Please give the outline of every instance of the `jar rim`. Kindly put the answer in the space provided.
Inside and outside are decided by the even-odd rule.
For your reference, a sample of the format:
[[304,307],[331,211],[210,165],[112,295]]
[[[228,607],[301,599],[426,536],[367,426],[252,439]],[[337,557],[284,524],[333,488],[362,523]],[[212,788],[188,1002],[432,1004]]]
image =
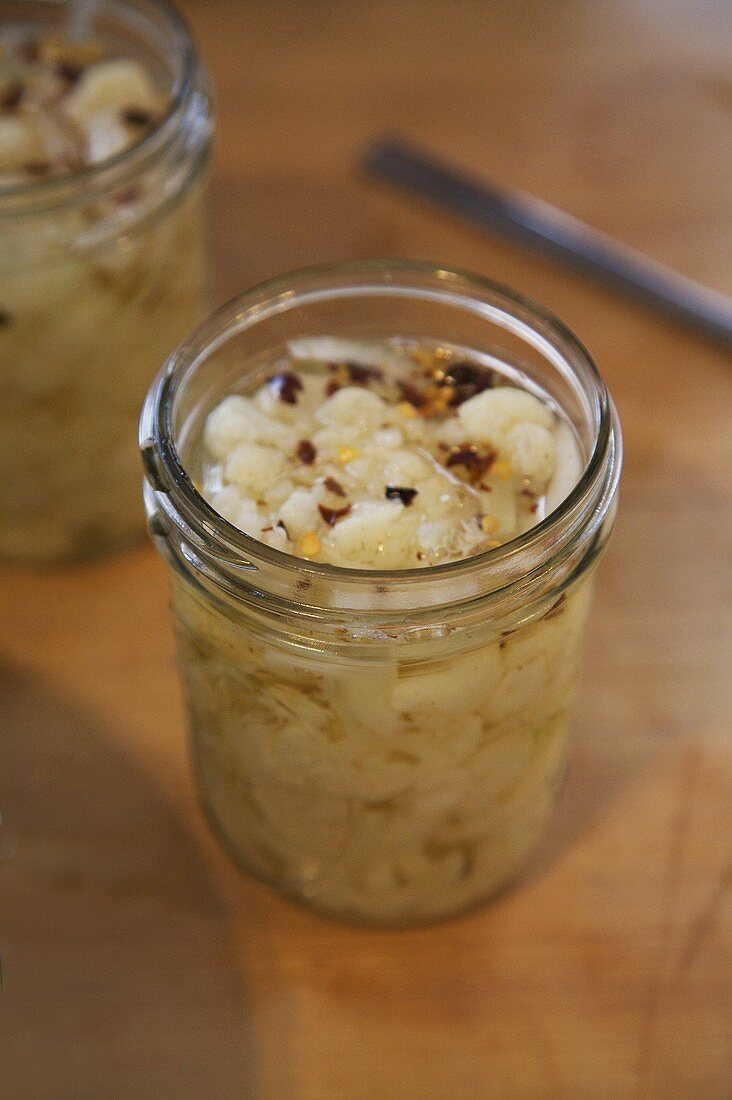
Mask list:
[[[595,513],[593,530],[600,526],[613,501],[619,478],[621,442],[617,415],[600,372],[584,345],[560,319],[533,299],[489,278],[427,262],[384,259],[321,264],[304,268],[262,282],[220,307],[171,355],[149,391],[141,419],[140,444],[148,481],[169,522],[195,539],[199,546],[213,539],[218,546],[213,560],[225,570],[229,581],[249,571],[267,568],[304,574],[309,580],[353,585],[433,583],[469,574],[510,573],[517,580],[551,568],[552,560],[542,553],[535,569],[517,569],[518,559],[531,559],[554,533],[576,534],[579,524],[589,532],[587,519]],[[343,567],[299,558],[264,544],[227,522],[201,495],[187,472],[174,437],[173,410],[180,387],[203,359],[232,337],[266,317],[303,303],[303,284],[321,281],[345,280],[341,294],[357,296],[368,284],[358,284],[357,279],[376,280],[375,293],[398,293],[399,278],[404,292],[419,295],[418,279],[434,278],[441,298],[461,288],[472,290],[476,306],[489,295],[505,308],[495,307],[505,321],[510,309],[524,313],[536,322],[534,347],[548,343],[540,328],[552,338],[554,347],[572,355],[589,379],[596,404],[597,432],[583,472],[570,493],[543,519],[515,539],[471,557],[431,566],[403,569],[371,569]],[[556,538],[556,554],[566,550],[566,539]],[[315,290],[311,293],[327,297],[327,290]],[[526,338],[525,322],[517,322]],[[491,591],[508,586],[498,584]]]
[[[153,7],[159,10],[165,19],[172,38],[172,45],[178,50],[180,58],[180,71],[172,85],[169,101],[164,112],[144,134],[130,146],[95,164],[91,164],[72,172],[49,178],[36,178],[7,185],[0,184],[0,214],[4,214],[3,205],[11,207],[10,213],[16,213],[14,206],[26,207],[58,205],[76,201],[78,194],[86,194],[90,191],[105,191],[119,185],[127,175],[138,172],[142,166],[161,155],[175,137],[179,118],[184,114],[200,72],[198,56],[186,21],[171,0],[149,0]],[[129,0],[111,0],[122,9],[133,9]]]

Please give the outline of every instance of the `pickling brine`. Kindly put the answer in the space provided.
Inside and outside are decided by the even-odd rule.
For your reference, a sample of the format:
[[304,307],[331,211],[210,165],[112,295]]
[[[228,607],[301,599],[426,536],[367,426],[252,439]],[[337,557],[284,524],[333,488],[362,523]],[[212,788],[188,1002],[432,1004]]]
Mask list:
[[[169,562],[181,671],[190,711],[193,757],[204,807],[216,833],[238,863],[278,888],[326,912],[365,921],[399,923],[444,917],[486,897],[513,879],[535,849],[545,829],[566,766],[569,725],[595,563],[612,525],[619,464],[617,425],[601,381],[563,331],[552,332],[566,372],[557,386],[551,363],[508,354],[500,337],[501,324],[523,325],[527,344],[547,320],[502,290],[457,274],[447,287],[443,275],[417,266],[366,265],[306,272],[246,296],[213,318],[170,363],[147,401],[141,436],[149,482],[145,495],[156,541]],[[487,299],[493,307],[493,323],[465,328],[473,342],[455,339],[454,306],[478,315]],[[383,332],[390,296],[399,297],[401,329]],[[290,326],[275,292],[289,285],[296,326]],[[339,301],[339,328],[330,305]],[[573,394],[562,387],[573,372]]]

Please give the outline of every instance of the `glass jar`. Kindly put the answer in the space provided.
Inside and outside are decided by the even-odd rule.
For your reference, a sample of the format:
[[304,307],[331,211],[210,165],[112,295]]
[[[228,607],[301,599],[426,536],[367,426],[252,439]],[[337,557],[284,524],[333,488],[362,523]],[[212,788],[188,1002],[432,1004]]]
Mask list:
[[[473,276],[423,265],[389,262],[317,268],[283,277],[245,294],[214,315],[173,355],[148,396],[141,423],[141,444],[146,474],[145,496],[151,531],[169,567],[181,670],[190,712],[193,757],[204,808],[221,843],[241,866],[286,893],[325,912],[369,922],[404,923],[444,917],[487,897],[510,881],[525,863],[544,831],[565,769],[569,719],[594,568],[613,524],[621,458],[620,430],[606,387],[585,349],[559,321],[511,291]],[[395,336],[458,345],[541,391],[572,423],[586,464],[579,482],[548,517],[517,539],[473,558],[430,568],[395,571],[350,570],[297,559],[265,546],[230,525],[208,506],[195,487],[202,426],[208,411],[227,393],[248,388],[262,359],[281,354],[289,339],[326,335],[359,340]]]
[[209,307],[209,262],[203,224],[202,181],[208,158],[211,125],[206,81],[187,31],[176,12],[161,0],[4,0],[0,24],[33,36],[60,33],[83,11],[86,34],[109,46],[112,53],[143,62],[168,100],[168,110],[138,143],[103,162],[61,177],[0,187],[0,469],[0,557],[31,561],[50,561],[90,556],[124,542],[144,530],[144,513],[139,501],[139,462],[134,441],[140,405],[153,375],[190,328],[201,320]]

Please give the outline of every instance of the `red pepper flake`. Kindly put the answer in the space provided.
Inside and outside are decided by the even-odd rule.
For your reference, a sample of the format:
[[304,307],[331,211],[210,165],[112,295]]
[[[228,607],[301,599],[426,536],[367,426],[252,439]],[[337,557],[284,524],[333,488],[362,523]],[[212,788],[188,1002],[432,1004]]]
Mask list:
[[154,117],[150,111],[138,107],[130,106],[121,110],[120,115],[122,122],[126,125],[138,128],[146,127],[152,124]]
[[371,381],[378,381],[383,379],[383,371],[379,368],[371,366],[359,364],[354,362],[346,362],[345,365],[349,380],[356,385],[367,385]]
[[546,620],[556,617],[564,611],[564,606],[566,602],[566,594],[562,593],[557,601],[543,617]]
[[330,492],[340,497],[346,497],[346,492],[337,480],[331,476],[325,477],[324,485]]
[[468,472],[471,480],[479,481],[484,473],[489,470],[496,458],[496,452],[488,450],[483,456],[474,445],[466,444],[454,448],[445,463],[446,467],[461,466]]
[[451,389],[450,406],[458,406],[479,393],[494,386],[494,376],[493,371],[477,364],[465,361],[451,366],[445,377],[445,382]]
[[0,94],[0,109],[9,111],[15,109],[20,103],[23,97],[24,91],[24,86],[21,82],[17,81],[6,85]]
[[270,525],[263,528],[261,530],[262,533],[268,533],[274,531],[274,526]]
[[300,440],[296,449],[296,456],[300,462],[306,465],[312,465],[317,455],[316,449],[312,442],[308,440]]
[[405,507],[410,506],[415,498],[418,494],[418,490],[414,488],[391,486],[386,486],[385,491],[385,497],[388,499],[399,499]]
[[297,404],[297,395],[303,388],[303,383],[299,376],[290,372],[281,372],[270,377],[268,380],[275,390],[280,400],[285,403],[293,405]]
[[335,525],[339,519],[348,514],[351,510],[351,505],[350,503],[340,509],[332,509],[322,504],[318,505],[319,512],[327,525],[331,527]]
[[530,507],[530,509],[529,509],[532,514],[536,514],[538,510],[538,502],[534,502]]
[[335,379],[331,379],[325,386],[325,393],[327,397],[331,397],[342,388],[341,384]]
[[422,561],[424,560],[425,556],[424,552],[418,551],[416,555],[417,560]]

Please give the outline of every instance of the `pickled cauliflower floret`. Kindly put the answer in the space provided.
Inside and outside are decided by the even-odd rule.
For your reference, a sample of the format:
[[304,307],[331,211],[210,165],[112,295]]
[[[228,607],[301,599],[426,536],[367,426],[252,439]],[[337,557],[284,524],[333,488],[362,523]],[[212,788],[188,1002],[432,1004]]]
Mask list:
[[[396,569],[423,567],[474,556],[516,537],[543,517],[546,497],[561,472],[556,456],[569,460],[564,433],[560,452],[555,442],[567,425],[545,402],[492,370],[465,358],[461,353],[410,345],[367,345],[324,338],[296,341],[253,393],[228,395],[210,413],[203,428],[203,493],[214,507],[225,488],[226,519],[243,510],[243,530],[271,546],[306,558],[346,567]],[[336,359],[317,358],[326,351]]]
[[[0,469],[0,558],[45,561],[91,556],[143,533],[144,517],[139,491],[139,452],[135,442],[139,412],[150,378],[205,312],[208,293],[208,267],[199,170],[206,143],[205,128],[138,158],[133,150],[156,128],[168,109],[168,96],[157,85],[158,71],[134,57],[116,56],[123,44],[62,37],[31,23],[4,26],[0,39],[0,189],[16,195],[17,212],[0,218]],[[256,505],[247,514],[236,492],[236,508],[229,497],[227,517],[258,532]],[[127,152],[103,174],[87,171]],[[68,180],[70,187],[47,187],[48,182]]]
[[36,39],[0,40],[0,182],[27,183],[36,179],[63,176],[106,161],[138,142],[164,113],[167,102],[157,89],[146,67],[133,58],[113,57],[97,41],[78,41],[51,35]]
[[[333,624],[308,604],[307,626],[269,632],[243,608],[229,614],[174,571],[173,591],[183,670],[191,709],[194,759],[205,806],[227,846],[243,866],[286,891],[326,911],[386,923],[439,917],[482,899],[510,880],[530,855],[543,831],[565,766],[569,712],[590,585],[572,579],[508,616],[461,625],[461,616],[447,617],[434,634],[415,627],[416,616],[381,621],[379,571],[438,565],[487,551],[525,532],[569,493],[582,473],[581,453],[569,424],[549,403],[459,350],[406,341],[350,342],[324,337],[295,340],[283,357],[264,367],[251,393],[227,395],[210,413],[189,446],[203,494],[219,513],[259,541],[297,557],[375,573],[363,579],[367,618]],[[313,583],[295,561],[292,596],[308,601]]]
[[[553,601],[539,619],[495,637],[489,629],[460,647],[445,639],[419,646],[387,641],[375,662],[350,656],[350,640],[344,637],[337,659],[313,646],[288,650],[202,602],[185,580],[174,575],[173,590],[183,670],[191,706],[194,760],[205,804],[228,848],[247,869],[320,909],[372,921],[409,921],[448,915],[486,897],[513,877],[535,847],[545,827],[566,762],[569,713],[589,592],[586,581]],[[387,503],[364,504],[383,513],[374,522],[380,528]],[[372,537],[366,528],[353,538],[365,544]]]

